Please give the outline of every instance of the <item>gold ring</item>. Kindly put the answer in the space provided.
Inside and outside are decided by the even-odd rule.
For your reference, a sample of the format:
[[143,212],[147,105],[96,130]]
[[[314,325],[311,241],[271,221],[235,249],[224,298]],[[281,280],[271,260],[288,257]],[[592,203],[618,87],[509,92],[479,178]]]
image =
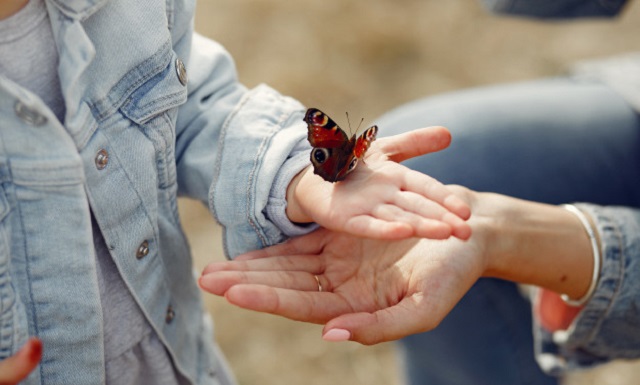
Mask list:
[[314,275],[314,277],[317,283],[318,287],[318,292],[322,292],[323,290],[323,288],[319,278],[318,275]]

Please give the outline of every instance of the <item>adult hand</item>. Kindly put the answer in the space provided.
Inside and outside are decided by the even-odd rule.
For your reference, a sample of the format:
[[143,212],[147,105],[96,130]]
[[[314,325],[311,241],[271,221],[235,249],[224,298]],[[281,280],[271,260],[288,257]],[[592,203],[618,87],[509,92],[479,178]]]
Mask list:
[[26,343],[15,355],[0,361],[0,385],[13,385],[17,384],[29,375],[37,365],[41,358],[42,354],[42,344],[40,340],[36,338],[31,338]]
[[451,138],[449,131],[443,127],[429,127],[373,141],[364,161],[343,181],[336,183],[329,183],[313,173],[312,167],[307,168],[292,181],[287,192],[287,214],[293,222],[315,222],[326,228],[365,237],[385,239],[400,239],[414,237],[445,239],[452,235],[461,239],[468,239],[471,230],[465,221],[470,215],[470,208],[463,200],[456,196],[444,185],[430,177],[399,164],[404,160],[444,149],[449,145]]
[[394,241],[371,240],[322,229],[313,233],[263,250],[243,255],[240,261],[213,263],[206,268],[200,280],[200,287],[214,294],[224,295],[230,303],[248,309],[280,315],[295,320],[324,324],[323,337],[328,340],[338,341],[347,339],[365,344],[373,344],[432,329],[437,325],[471,286],[484,270],[484,263],[478,246],[473,242],[464,242],[454,238],[444,241],[413,239]]
[[224,295],[229,302],[243,308],[280,315],[295,320],[324,324],[323,337],[328,340],[351,340],[369,344],[392,340],[435,328],[480,276],[490,276],[542,287],[577,298],[583,297],[589,286],[593,270],[591,243],[581,223],[572,213],[559,207],[520,200],[496,194],[477,193],[458,187],[449,187],[472,206],[474,215],[469,222],[474,234],[467,242],[452,237],[444,241],[418,238],[394,241],[367,239],[323,229],[272,247],[242,255],[235,261],[209,264],[200,279],[200,287],[214,294]]

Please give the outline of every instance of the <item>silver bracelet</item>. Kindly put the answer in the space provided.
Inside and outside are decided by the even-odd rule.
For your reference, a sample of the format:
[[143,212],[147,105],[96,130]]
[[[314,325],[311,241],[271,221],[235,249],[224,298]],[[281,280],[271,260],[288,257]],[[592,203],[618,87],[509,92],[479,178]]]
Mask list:
[[579,219],[587,233],[590,240],[593,252],[593,256],[594,266],[590,285],[585,295],[581,298],[574,300],[570,299],[565,293],[561,295],[562,300],[568,305],[576,307],[584,305],[592,296],[596,288],[600,274],[601,254],[595,232],[591,224],[584,213],[574,205],[570,204],[564,204],[562,207],[575,215]]

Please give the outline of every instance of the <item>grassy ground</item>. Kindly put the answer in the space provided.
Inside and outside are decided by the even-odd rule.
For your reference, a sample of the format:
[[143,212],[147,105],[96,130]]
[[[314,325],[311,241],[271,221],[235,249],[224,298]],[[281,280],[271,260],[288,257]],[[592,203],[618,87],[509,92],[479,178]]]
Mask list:
[[[391,108],[415,98],[462,88],[559,75],[574,61],[640,49],[640,3],[629,7],[623,16],[613,21],[587,21],[564,23],[540,23],[528,20],[497,17],[487,14],[472,0],[427,1],[409,0],[396,1],[386,0],[354,1],[301,0],[296,2],[281,0],[201,0],[196,19],[196,30],[224,44],[236,59],[241,80],[250,87],[265,82],[308,105],[321,108],[341,122],[346,110],[354,117],[365,116],[365,123]],[[207,296],[207,304],[215,317],[217,338],[227,354],[241,385],[297,384],[314,385],[393,385],[402,383],[391,343],[367,348],[353,343],[329,344],[320,339],[320,326],[303,324],[236,309],[219,299]],[[182,201],[180,207],[187,233],[191,242],[198,266],[222,258],[218,228],[198,202]],[[611,368],[573,376],[566,384],[631,384],[640,371],[637,365],[620,364]]]

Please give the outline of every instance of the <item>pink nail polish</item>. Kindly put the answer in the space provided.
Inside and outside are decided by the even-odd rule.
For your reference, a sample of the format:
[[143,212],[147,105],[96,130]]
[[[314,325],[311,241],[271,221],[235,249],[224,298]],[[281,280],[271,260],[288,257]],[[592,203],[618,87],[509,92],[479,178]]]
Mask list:
[[321,337],[326,341],[333,342],[337,342],[346,341],[350,339],[351,338],[351,334],[348,330],[342,329],[332,329],[328,331]]

